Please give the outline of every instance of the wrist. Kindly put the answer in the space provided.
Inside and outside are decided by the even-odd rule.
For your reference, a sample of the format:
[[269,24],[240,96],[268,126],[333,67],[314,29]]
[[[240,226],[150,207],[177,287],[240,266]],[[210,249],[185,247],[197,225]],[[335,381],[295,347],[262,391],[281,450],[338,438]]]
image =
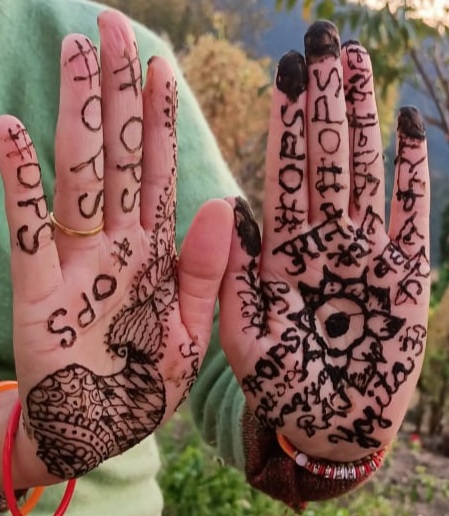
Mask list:
[[[64,480],[49,474],[45,465],[37,456],[37,445],[34,439],[27,433],[23,414],[22,412],[14,439],[11,455],[11,463],[12,477],[14,488],[18,490],[31,488],[37,485],[49,485],[62,482]],[[6,431],[11,415],[18,400],[18,390],[1,391],[0,400],[0,463],[3,463],[4,444],[6,436]],[[0,492],[3,491],[3,472],[0,466]]]
[[314,458],[331,462],[352,462],[362,460],[369,455],[380,451],[390,446],[392,438],[378,440],[376,446],[365,448],[360,446],[356,443],[343,442],[333,443],[329,442],[327,438],[322,436],[310,438],[297,434],[291,437],[287,434],[283,434],[282,429],[279,433],[286,437],[294,448]]
[[279,446],[286,455],[295,462],[296,465],[306,470],[311,474],[332,480],[353,480],[360,482],[367,478],[377,471],[382,463],[386,452],[385,448],[367,455],[361,459],[352,461],[347,460],[338,462],[315,458],[308,455],[299,449],[295,448],[287,438],[277,431],[276,435]]

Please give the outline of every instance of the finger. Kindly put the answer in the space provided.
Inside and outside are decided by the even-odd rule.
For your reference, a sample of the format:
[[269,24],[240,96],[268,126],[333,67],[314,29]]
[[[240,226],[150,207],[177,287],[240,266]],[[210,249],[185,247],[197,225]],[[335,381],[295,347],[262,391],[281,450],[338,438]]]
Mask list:
[[290,51],[282,57],[279,62],[273,94],[267,146],[264,209],[264,267],[285,269],[278,256],[272,257],[278,252],[278,248],[286,239],[290,239],[298,234],[308,218],[307,153],[305,135],[305,124],[307,73],[304,58],[297,51]]
[[[176,82],[169,64],[164,58],[154,57],[149,61],[146,81],[143,94],[144,129],[143,140],[144,153],[143,158],[143,170],[141,192],[141,224],[146,230],[151,231],[167,217],[172,219],[173,227],[175,222],[177,146],[176,133],[177,91]],[[161,199],[163,201],[161,210]]]
[[340,42],[338,32],[334,25],[326,21],[319,21],[312,24],[305,36],[305,48],[309,79],[307,94],[307,135],[309,166],[310,221],[319,221],[329,217],[329,204],[335,212],[348,209],[350,188],[348,130],[344,97],[342,68],[340,58]]
[[105,176],[104,181],[105,201],[104,205],[105,219],[105,228],[107,232],[133,227],[140,222],[140,188],[142,169],[142,99],[141,84],[142,76],[135,38],[131,27],[126,17],[117,11],[104,11],[98,18],[101,46],[103,131],[105,150]]
[[197,214],[183,243],[179,261],[179,298],[182,321],[194,342],[201,343],[204,351],[209,341],[212,325],[214,311],[221,281],[227,265],[232,232],[233,216],[231,208],[227,202],[220,200],[211,200],[202,206]]
[[350,41],[342,46],[342,61],[346,102],[346,107],[349,129],[350,169],[351,177],[351,199],[349,212],[352,219],[362,222],[368,211],[373,212],[384,221],[385,217],[385,192],[382,142],[374,90],[372,66],[368,52],[356,42]]
[[[63,40],[61,52],[61,80],[59,113],[55,141],[56,184],[53,209],[55,219],[65,227],[79,231],[89,231],[100,226],[103,219],[103,138],[102,131],[100,70],[96,49],[90,40],[83,35],[71,34]],[[61,263],[65,263],[71,255],[74,245],[81,250],[93,244],[92,238],[75,238],[64,233],[59,227],[55,228]]]
[[247,203],[241,197],[231,201],[234,211],[233,230],[228,263],[220,291],[220,336],[223,349],[227,355],[235,373],[240,379],[244,374],[245,364],[254,362],[249,358],[254,354],[257,340],[268,333],[268,325],[267,314],[263,305],[259,269],[260,265],[261,243],[260,231]]
[[414,303],[418,302],[421,295],[427,295],[427,289],[422,286],[429,283],[430,268],[429,263],[429,224],[430,202],[430,186],[425,127],[423,120],[418,110],[413,107],[405,107],[400,110],[398,118],[397,146],[395,164],[395,179],[391,207],[389,234],[392,241],[396,244],[395,263],[405,268],[406,274],[399,284],[399,295],[402,301],[406,298]]
[[26,130],[20,121],[10,115],[0,116],[0,167],[5,193],[5,205],[11,240],[11,257],[15,299],[41,299],[51,292],[62,282],[62,278],[57,251],[53,239],[53,230],[49,217],[41,181],[41,172],[33,144]]

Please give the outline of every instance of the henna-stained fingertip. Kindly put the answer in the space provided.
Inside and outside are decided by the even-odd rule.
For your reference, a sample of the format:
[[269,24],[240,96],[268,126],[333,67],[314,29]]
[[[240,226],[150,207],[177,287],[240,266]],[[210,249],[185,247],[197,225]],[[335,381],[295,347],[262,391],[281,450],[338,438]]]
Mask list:
[[295,102],[302,93],[307,90],[308,76],[307,69],[304,57],[298,52],[293,49],[282,56],[279,62],[276,79],[276,85],[278,90],[286,94],[290,101]]
[[426,131],[424,121],[419,111],[416,107],[412,106],[406,106],[399,109],[398,122],[398,130],[405,136],[416,139],[420,140],[424,140],[426,136]]

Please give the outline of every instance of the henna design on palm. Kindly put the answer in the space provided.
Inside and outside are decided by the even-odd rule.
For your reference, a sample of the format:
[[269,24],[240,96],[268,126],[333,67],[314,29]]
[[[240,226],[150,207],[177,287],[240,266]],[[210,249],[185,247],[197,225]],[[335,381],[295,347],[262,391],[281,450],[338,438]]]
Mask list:
[[[248,250],[248,234],[255,234],[249,208],[242,209],[241,200],[235,201],[236,238],[247,257],[235,278],[237,295],[240,301],[241,332],[254,339],[252,361],[242,352],[243,365],[233,362],[233,348],[225,342],[225,349],[240,381],[249,405],[262,424],[293,436],[307,446],[307,438],[320,438],[330,445],[353,443],[363,450],[382,446],[381,433],[397,427],[396,398],[404,392],[403,385],[415,382],[422,362],[426,336],[426,303],[429,291],[428,231],[417,213],[426,209],[419,204],[425,198],[427,157],[423,148],[424,132],[419,112],[406,108],[399,115],[394,217],[402,222],[402,226],[392,225],[388,235],[384,226],[381,167],[382,153],[377,137],[378,123],[372,86],[372,73],[366,51],[355,42],[342,46],[348,73],[343,81],[342,66],[333,57],[340,46],[335,28],[325,22],[317,22],[306,35],[306,53],[309,68],[308,81],[303,57],[291,51],[280,60],[276,82],[278,99],[273,117],[274,133],[268,159],[278,170],[267,171],[272,186],[266,193],[268,206],[274,206],[274,213],[264,213],[271,231],[265,232],[263,246],[260,240]],[[346,100],[347,121],[343,119],[341,105]],[[297,95],[291,95],[291,84],[296,86]],[[344,199],[351,202],[348,212]]]
[[[47,465],[50,472],[63,478],[82,475],[110,456],[127,450],[157,428],[165,414],[166,396],[164,381],[158,369],[158,364],[165,354],[165,342],[169,335],[169,318],[178,300],[178,288],[175,279],[176,259],[173,246],[175,200],[172,181],[159,205],[157,230],[150,236],[150,250],[148,262],[137,275],[126,305],[113,317],[105,338],[106,352],[125,361],[125,366],[118,373],[104,377],[78,364],[72,364],[48,376],[29,392],[27,399],[29,423],[38,443],[38,455]],[[182,381],[188,380],[180,402],[184,399],[199,369],[199,354],[194,343],[179,347],[183,358],[192,362],[191,378],[183,377]],[[102,275],[96,278],[93,288],[93,296],[96,301],[102,301],[114,295],[116,282],[114,278]],[[69,333],[72,341],[61,340],[62,347],[75,345],[76,331],[68,325],[55,329],[53,324],[56,316],[67,316],[67,310],[61,309],[48,320],[49,331],[53,333]],[[79,320],[87,314],[85,308],[78,316],[79,327],[86,327]],[[93,310],[90,305],[90,314],[93,322]]]

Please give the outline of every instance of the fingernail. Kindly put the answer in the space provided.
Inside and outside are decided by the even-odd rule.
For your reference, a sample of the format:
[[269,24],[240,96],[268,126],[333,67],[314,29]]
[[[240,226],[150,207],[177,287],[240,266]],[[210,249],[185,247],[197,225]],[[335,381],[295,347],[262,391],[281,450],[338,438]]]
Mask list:
[[416,107],[412,106],[406,106],[401,108],[400,107],[398,118],[398,130],[403,134],[408,137],[420,140],[424,140],[426,136],[426,130],[425,126],[424,121],[419,111]]
[[312,63],[317,62],[329,57],[339,58],[340,54],[340,40],[338,30],[334,24],[325,20],[321,20],[312,24],[309,28],[304,37],[305,49],[305,55],[307,63]]
[[234,211],[235,223],[235,227],[241,242],[242,248],[252,257],[257,257],[261,251],[261,237],[259,227],[253,216],[250,208],[247,202],[241,197],[236,197]]
[[295,102],[301,93],[305,91],[307,87],[308,77],[307,69],[304,57],[298,52],[293,49],[282,56],[278,64],[277,76],[276,77],[276,85],[279,90],[287,95],[288,98],[293,102]]

